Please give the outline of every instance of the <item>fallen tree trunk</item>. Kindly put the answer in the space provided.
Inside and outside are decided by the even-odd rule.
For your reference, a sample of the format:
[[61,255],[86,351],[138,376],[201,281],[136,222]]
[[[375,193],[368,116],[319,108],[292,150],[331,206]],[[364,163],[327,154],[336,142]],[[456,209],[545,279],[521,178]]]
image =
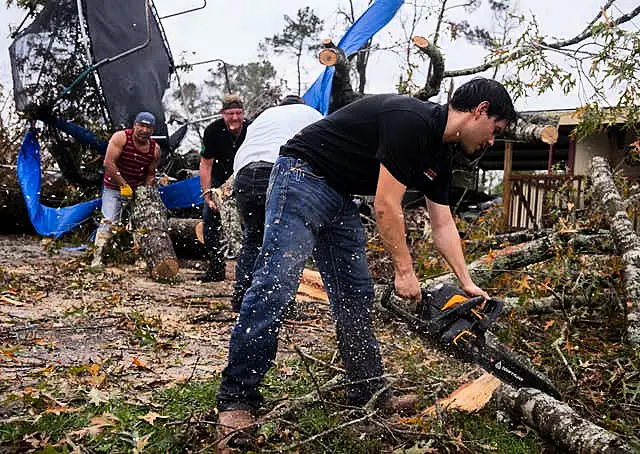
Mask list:
[[603,292],[604,296],[596,300],[593,300],[584,296],[572,296],[566,295],[561,297],[551,296],[532,299],[528,299],[523,302],[517,297],[508,297],[503,299],[504,303],[504,311],[508,311],[512,310],[518,312],[523,312],[529,314],[542,314],[564,309],[570,311],[578,307],[600,305],[604,304],[615,296],[607,292]]
[[149,186],[141,186],[136,189],[131,218],[135,228],[135,236],[147,263],[151,276],[155,279],[165,279],[175,277],[180,269],[169,233],[169,224],[167,218],[167,211],[161,199],[157,188]]
[[[472,278],[477,285],[481,287],[486,286],[499,275],[507,270],[519,269],[529,265],[553,258],[557,250],[572,246],[577,253],[590,253],[611,251],[611,245],[607,234],[590,235],[578,234],[571,232],[556,232],[544,237],[525,243],[518,244],[496,251],[473,262],[468,267]],[[454,273],[448,273],[423,283],[427,286],[442,282],[455,284],[457,281]]]
[[498,407],[513,417],[520,419],[528,426],[536,430],[545,438],[552,440],[563,452],[586,454],[604,453],[609,454],[625,454],[634,452],[628,444],[618,436],[600,427],[581,417],[569,406],[538,390],[531,388],[524,388],[516,389],[504,383],[498,387],[495,395]]
[[528,142],[542,142],[548,144],[553,144],[557,143],[558,137],[558,127],[551,125],[540,125],[528,122],[525,118],[519,118],[507,127],[504,132],[504,136],[509,139]]
[[172,242],[176,255],[181,258],[186,258],[199,260],[203,260],[206,258],[204,245],[202,219],[182,218],[172,217],[168,219],[168,232]]
[[[561,240],[559,234],[555,233],[532,241],[511,246],[501,250],[496,251],[473,262],[468,266],[472,279],[478,286],[483,287],[487,286],[493,279],[507,270],[517,269],[552,258],[560,244]],[[429,286],[438,283],[451,283],[456,284],[457,279],[454,273],[448,273],[426,282],[425,285]]]
[[633,346],[640,346],[640,240],[627,213],[622,199],[615,185],[611,168],[604,158],[596,156],[592,158],[591,170],[594,192],[609,220],[611,233],[617,249],[621,255],[624,266],[623,272],[624,286],[627,298],[627,332],[628,342]]

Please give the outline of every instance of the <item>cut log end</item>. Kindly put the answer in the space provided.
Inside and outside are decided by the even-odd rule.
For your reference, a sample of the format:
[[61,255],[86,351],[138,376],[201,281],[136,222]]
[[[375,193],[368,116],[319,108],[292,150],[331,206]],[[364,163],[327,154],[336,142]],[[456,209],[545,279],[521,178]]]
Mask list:
[[421,36],[414,36],[412,39],[415,45],[423,49],[429,46],[429,41],[425,38]]
[[542,129],[541,135],[541,141],[547,144],[553,144],[557,143],[558,139],[558,128],[551,126],[547,126]]
[[325,38],[320,42],[322,42],[322,46],[326,48],[330,48],[335,47],[335,46],[331,38]]
[[203,221],[201,221],[196,224],[195,228],[195,232],[197,240],[201,243],[204,244],[204,226]]
[[174,277],[178,274],[179,270],[179,265],[177,260],[171,259],[167,259],[157,264],[151,271],[151,276],[155,279],[169,279]]
[[335,51],[331,48],[327,48],[320,51],[319,55],[319,59],[320,63],[326,66],[330,67],[335,65],[338,61],[338,57]]

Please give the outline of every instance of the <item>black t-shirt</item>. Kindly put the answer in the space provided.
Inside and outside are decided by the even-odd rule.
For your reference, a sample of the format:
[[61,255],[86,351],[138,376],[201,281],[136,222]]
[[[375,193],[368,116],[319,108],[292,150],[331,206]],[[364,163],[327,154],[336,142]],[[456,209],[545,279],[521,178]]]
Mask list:
[[317,173],[325,177],[330,185],[343,194],[375,195],[381,163],[397,180],[409,188],[420,189],[432,202],[448,205],[451,176],[451,154],[442,141],[448,113],[448,106],[425,102],[412,97],[392,94],[384,94],[366,97],[348,105],[319,121],[306,127],[281,148],[281,155],[297,157],[308,162]]
[[201,156],[206,159],[214,159],[212,168],[211,183],[212,187],[218,187],[226,181],[233,172],[233,162],[237,150],[243,142],[246,136],[247,126],[251,123],[247,120],[244,120],[240,135],[234,136],[227,128],[225,124],[224,119],[220,118],[211,123],[204,131]]

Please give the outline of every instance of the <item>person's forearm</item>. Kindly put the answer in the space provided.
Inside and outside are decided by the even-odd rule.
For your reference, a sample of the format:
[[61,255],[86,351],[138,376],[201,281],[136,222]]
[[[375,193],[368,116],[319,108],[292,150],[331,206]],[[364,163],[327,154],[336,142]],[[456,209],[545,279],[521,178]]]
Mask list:
[[453,219],[451,219],[451,222],[436,226],[432,226],[432,235],[435,246],[450,266],[463,286],[474,284],[468,270],[460,242],[460,238]]
[[210,195],[209,191],[211,188],[211,166],[206,164],[201,164],[199,171],[201,188],[203,195],[204,200],[210,200]]
[[117,166],[113,163],[105,162],[104,166],[106,175],[108,180],[114,185],[123,186],[127,184],[126,180],[122,177],[120,172]]
[[405,229],[403,212],[401,207],[382,202],[376,203],[375,208],[376,221],[385,249],[391,254],[395,272],[399,274],[404,274],[413,272],[413,263],[405,238]]

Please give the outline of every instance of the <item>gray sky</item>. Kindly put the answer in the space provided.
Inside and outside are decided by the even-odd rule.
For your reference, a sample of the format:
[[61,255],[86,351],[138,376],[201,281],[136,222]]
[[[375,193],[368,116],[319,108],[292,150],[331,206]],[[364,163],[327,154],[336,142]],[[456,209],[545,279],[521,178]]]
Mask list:
[[[269,0],[208,0],[206,8],[190,14],[165,19],[163,22],[174,58],[179,62],[182,55],[188,63],[217,58],[236,64],[256,61],[258,44],[265,38],[281,31],[284,25],[283,14],[294,16],[299,8],[309,6],[326,22],[323,37],[331,37],[337,43],[344,29],[336,10],[347,5],[345,0]],[[580,32],[603,4],[605,0],[519,0],[519,11],[527,16],[534,14],[538,19],[539,27],[543,34],[559,38],[568,38]],[[400,73],[398,56],[390,51],[380,51],[370,58],[367,93],[393,92]],[[440,42],[446,61],[447,69],[459,69],[482,63],[484,50],[467,45],[461,40],[450,42],[445,35]],[[7,10],[0,5],[0,82],[6,85],[10,83],[10,70],[8,62],[9,25],[17,25],[25,14],[15,9]],[[566,96],[556,92],[519,101],[517,107],[522,110],[561,108],[570,108],[581,104],[576,94]],[[409,18],[412,13],[410,2],[406,2],[391,23],[373,38],[383,46],[390,42],[389,36],[402,37],[402,18]],[[161,16],[202,5],[203,0],[154,0]],[[280,77],[287,79],[291,90],[296,88],[295,65],[291,57],[273,57],[272,59]],[[304,59],[303,90],[319,75],[323,68],[312,55]],[[485,9],[469,14],[459,9],[456,18],[491,27],[491,18]],[[618,0],[615,5],[626,13],[637,5],[637,0]],[[203,66],[186,77],[198,81],[205,77],[207,68]],[[433,30],[433,23],[425,22],[416,32],[428,37]],[[358,14],[364,10],[368,1],[354,0]],[[638,29],[640,19],[629,25]]]

